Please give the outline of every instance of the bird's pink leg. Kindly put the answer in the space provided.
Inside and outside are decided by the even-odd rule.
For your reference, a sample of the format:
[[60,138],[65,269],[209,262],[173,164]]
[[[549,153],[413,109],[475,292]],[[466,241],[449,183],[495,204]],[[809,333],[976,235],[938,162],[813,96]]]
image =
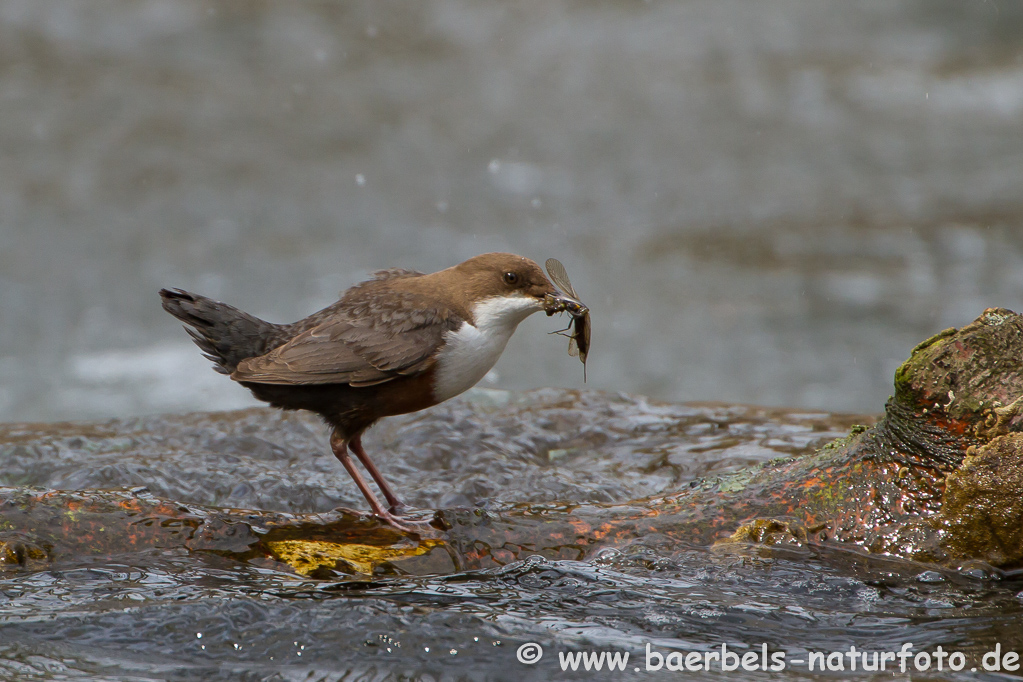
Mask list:
[[361,443],[361,434],[352,439],[349,444],[350,447],[376,483],[390,505],[390,511],[397,513],[404,506],[395,494],[380,472],[364,450]]
[[396,517],[383,507],[372,491],[362,475],[357,469],[348,452],[348,443],[335,432],[331,436],[330,442],[333,452],[349,474],[371,507],[373,514],[396,529],[407,532],[415,532],[411,528],[401,523]]

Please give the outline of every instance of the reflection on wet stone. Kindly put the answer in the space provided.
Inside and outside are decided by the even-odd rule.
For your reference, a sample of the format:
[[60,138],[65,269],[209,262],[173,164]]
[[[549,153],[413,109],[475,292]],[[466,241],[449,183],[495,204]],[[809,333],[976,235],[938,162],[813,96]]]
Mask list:
[[[382,548],[401,540],[385,529],[371,530],[375,523],[325,510],[358,504],[357,494],[322,448],[321,424],[309,416],[256,408],[239,412],[118,420],[98,424],[8,425],[0,428],[0,455],[8,465],[0,484],[90,490],[96,493],[42,495],[33,508],[67,509],[81,522],[89,512],[108,527],[143,532],[134,541],[172,547],[184,531],[188,548],[253,558],[252,546],[264,540],[263,553],[283,558],[304,573],[320,572],[336,560],[342,572],[369,572],[383,560],[382,570],[408,574],[462,568],[443,552],[417,551],[401,560],[379,556],[370,564],[343,550],[345,533],[361,527],[379,535]],[[868,418],[724,405],[674,405],[632,396],[548,389],[519,394],[479,389],[425,414],[393,418],[370,433],[379,444],[384,464],[410,490],[412,507],[439,508],[454,495],[498,509],[513,504],[527,517],[545,514],[546,505],[572,499],[574,504],[615,504],[676,488],[691,481],[782,457],[805,453]],[[104,551],[96,535],[46,537],[52,561],[73,560],[81,550]],[[440,524],[469,528],[506,522],[484,510],[443,512]],[[303,523],[294,514],[309,514],[310,531],[335,548],[320,558],[301,531],[266,536],[267,529]],[[500,563],[513,562],[523,549],[481,546],[460,548],[465,555]],[[550,557],[584,558],[586,548],[567,536],[562,547],[551,546]],[[221,514],[211,507],[278,509],[288,513],[252,512],[248,515]],[[35,494],[8,489],[9,504],[26,504]],[[103,522],[104,509],[128,511],[120,527],[113,517]],[[133,493],[100,493],[99,488],[135,488]],[[341,535],[331,537],[330,524],[340,523]],[[8,548],[31,547],[30,543],[8,542]]]

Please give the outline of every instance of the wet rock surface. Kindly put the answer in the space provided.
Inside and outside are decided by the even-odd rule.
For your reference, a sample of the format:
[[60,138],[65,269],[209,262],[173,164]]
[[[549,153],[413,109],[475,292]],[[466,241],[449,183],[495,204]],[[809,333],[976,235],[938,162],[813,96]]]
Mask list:
[[[0,507],[9,566],[37,567],[73,563],[84,556],[129,554],[142,548],[208,551],[242,560],[268,561],[280,569],[321,576],[351,573],[438,573],[508,564],[532,554],[581,560],[603,545],[646,534],[645,526],[632,523],[636,508],[657,514],[657,496],[688,487],[699,478],[725,475],[770,460],[804,454],[868,418],[807,413],[729,405],[671,405],[625,395],[548,389],[525,393],[479,390],[426,413],[386,421],[366,440],[387,475],[424,522],[437,515],[421,537],[404,538],[370,518],[333,509],[360,506],[362,500],[326,447],[326,430],[314,417],[268,409],[113,421],[97,424],[7,425],[0,454],[6,463]],[[693,540],[692,521],[681,516],[666,520],[685,534],[668,536]],[[431,534],[444,539],[445,551],[430,551]],[[605,521],[624,524],[613,532],[600,527]],[[377,547],[377,555],[366,557],[366,547]]]
[[955,557],[978,558],[995,565],[1018,565],[1023,559],[1023,458],[1023,434],[1013,433],[995,439],[983,447],[970,449],[962,466],[948,476],[942,511],[935,525],[942,529],[945,547]]

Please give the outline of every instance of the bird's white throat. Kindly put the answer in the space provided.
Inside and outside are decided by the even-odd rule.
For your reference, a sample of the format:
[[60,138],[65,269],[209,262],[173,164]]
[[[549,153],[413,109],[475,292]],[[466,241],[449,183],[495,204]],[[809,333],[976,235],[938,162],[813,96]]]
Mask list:
[[542,303],[533,297],[517,295],[490,297],[475,304],[471,310],[476,324],[464,323],[459,329],[445,333],[445,344],[439,354],[434,391],[437,401],[444,401],[465,391],[481,380],[497,361],[518,324],[531,314],[542,309]]

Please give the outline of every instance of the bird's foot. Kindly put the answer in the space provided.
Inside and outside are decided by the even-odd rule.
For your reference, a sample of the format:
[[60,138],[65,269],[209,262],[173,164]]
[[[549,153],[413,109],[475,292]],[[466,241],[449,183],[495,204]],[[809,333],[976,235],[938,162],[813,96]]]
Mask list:
[[387,511],[382,510],[371,514],[376,518],[400,532],[404,533],[420,535],[433,535],[438,532],[438,528],[433,524],[433,517],[417,519],[402,515],[399,513],[405,509],[404,504],[396,510],[394,507]]
[[373,514],[374,517],[397,530],[404,533],[412,533],[416,532],[414,528],[404,520],[388,511],[382,510]]

